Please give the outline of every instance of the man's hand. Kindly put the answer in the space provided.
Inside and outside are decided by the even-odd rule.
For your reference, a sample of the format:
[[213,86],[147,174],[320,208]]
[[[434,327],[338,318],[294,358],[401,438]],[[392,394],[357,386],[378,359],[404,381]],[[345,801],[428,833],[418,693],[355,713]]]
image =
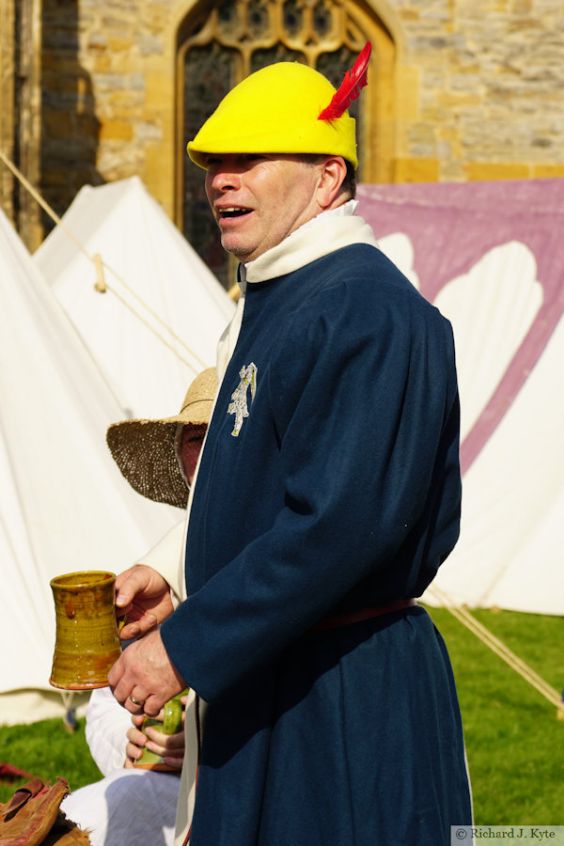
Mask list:
[[110,670],[108,678],[110,686],[116,699],[133,714],[145,713],[149,716],[156,716],[167,700],[176,695],[187,686],[170,661],[158,630],[154,630],[130,644]]
[[[159,732],[158,727],[148,727],[143,731],[141,730],[145,715],[133,715],[132,720],[132,726],[127,733],[126,759],[125,768],[133,768],[137,760],[141,757],[144,748],[148,749],[161,757],[171,770],[181,771],[184,754],[185,744],[184,726],[176,733],[169,735]],[[163,721],[165,713],[161,710],[156,719]],[[181,699],[185,707],[187,696]],[[185,715],[183,710],[183,721]]]
[[172,602],[169,585],[159,573],[147,565],[137,564],[117,576],[115,585],[116,591],[116,609],[126,616],[126,623],[120,631],[120,638],[125,639],[130,639],[146,633],[157,626],[173,613],[174,608]]
[[129,728],[126,735],[128,741],[126,747],[126,755],[125,768],[132,768],[141,756],[148,739],[141,729],[145,716],[144,714],[132,715],[132,727]]

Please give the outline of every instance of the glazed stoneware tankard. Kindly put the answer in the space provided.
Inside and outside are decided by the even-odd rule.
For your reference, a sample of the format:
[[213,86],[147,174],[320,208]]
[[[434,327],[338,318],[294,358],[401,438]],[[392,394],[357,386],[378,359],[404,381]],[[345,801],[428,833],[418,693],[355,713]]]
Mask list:
[[69,573],[55,577],[50,582],[54,597],[56,617],[56,638],[50,684],[55,687],[68,690],[84,690],[107,686],[109,670],[118,658],[121,650],[114,604],[114,593],[115,573],[102,571],[85,571]]

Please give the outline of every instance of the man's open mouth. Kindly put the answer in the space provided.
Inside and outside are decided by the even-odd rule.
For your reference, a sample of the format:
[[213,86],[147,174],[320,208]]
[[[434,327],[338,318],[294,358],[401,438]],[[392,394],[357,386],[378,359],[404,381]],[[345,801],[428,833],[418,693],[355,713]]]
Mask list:
[[233,206],[235,207],[220,208],[218,211],[220,219],[238,217],[246,215],[251,213],[252,209]]

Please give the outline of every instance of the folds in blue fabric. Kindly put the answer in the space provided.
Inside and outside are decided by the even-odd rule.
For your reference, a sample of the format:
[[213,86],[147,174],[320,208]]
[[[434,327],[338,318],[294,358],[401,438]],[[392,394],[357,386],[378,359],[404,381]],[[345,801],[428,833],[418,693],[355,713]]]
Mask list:
[[280,846],[421,846],[450,846],[450,825],[471,824],[471,808],[460,717],[449,660],[441,637],[424,609],[418,607],[344,628],[307,635],[286,652],[279,662],[232,691],[229,697],[208,707],[191,846]]

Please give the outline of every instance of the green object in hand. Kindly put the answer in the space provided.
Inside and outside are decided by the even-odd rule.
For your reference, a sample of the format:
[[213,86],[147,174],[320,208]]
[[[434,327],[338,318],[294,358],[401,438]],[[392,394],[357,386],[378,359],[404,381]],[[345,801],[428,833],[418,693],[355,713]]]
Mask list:
[[[163,708],[164,719],[161,721],[151,717],[146,717],[142,725],[142,731],[149,727],[155,727],[157,731],[167,735],[171,735],[180,731],[182,727],[184,706],[181,701],[181,697],[185,696],[188,691],[186,690],[180,693],[166,702]],[[138,768],[166,771],[171,769],[164,761],[162,757],[156,753],[144,748],[141,757],[134,762],[134,766]]]
[[161,730],[163,734],[170,735],[174,734],[181,730],[182,722],[183,706],[180,699],[181,696],[185,695],[185,691],[180,694],[172,698],[165,703],[164,708],[164,718]]

